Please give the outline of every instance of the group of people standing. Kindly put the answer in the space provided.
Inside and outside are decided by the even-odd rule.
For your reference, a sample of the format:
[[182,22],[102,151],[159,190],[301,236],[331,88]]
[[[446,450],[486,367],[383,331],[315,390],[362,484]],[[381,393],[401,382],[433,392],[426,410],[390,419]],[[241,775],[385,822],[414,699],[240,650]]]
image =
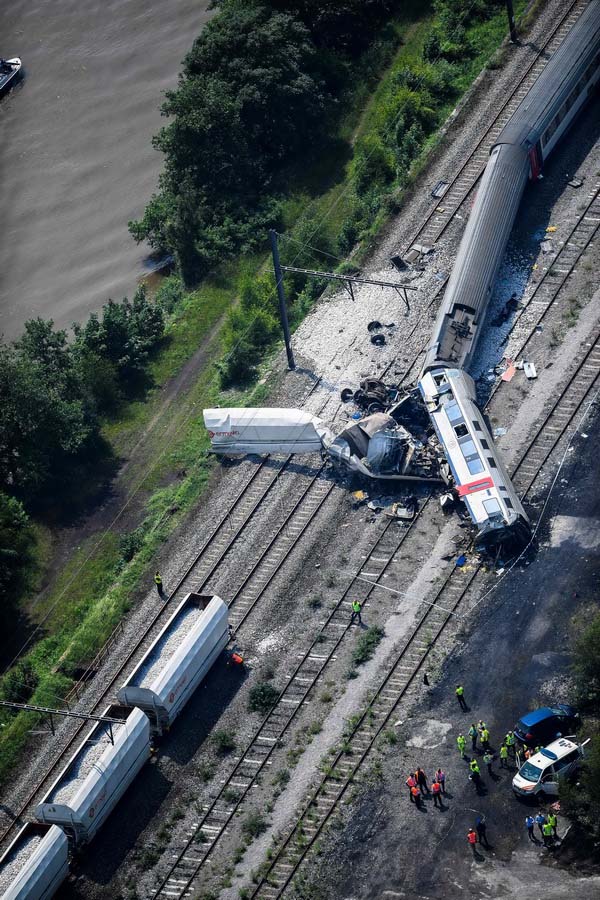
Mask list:
[[426,774],[422,768],[418,768],[415,772],[410,774],[406,780],[406,784],[409,790],[410,801],[416,805],[417,809],[423,809],[422,804],[425,797],[433,796],[434,806],[443,809],[445,808],[442,799],[446,794],[445,784],[446,780],[446,775],[442,769],[438,768],[434,776],[430,790]]

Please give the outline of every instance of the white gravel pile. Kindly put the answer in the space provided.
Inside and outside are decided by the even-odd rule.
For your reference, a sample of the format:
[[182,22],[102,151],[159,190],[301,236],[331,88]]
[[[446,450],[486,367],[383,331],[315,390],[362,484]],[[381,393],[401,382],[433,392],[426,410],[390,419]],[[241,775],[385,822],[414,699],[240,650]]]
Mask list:
[[14,879],[21,871],[27,861],[32,855],[41,841],[43,836],[39,834],[33,834],[24,838],[9,860],[0,870],[0,894],[4,894]]
[[67,804],[74,795],[109,745],[111,746],[109,735],[105,733],[94,743],[83,749],[69,772],[53,793],[50,801],[57,804],[62,803]]
[[160,640],[151,654],[131,682],[131,686],[142,687],[147,687],[151,684],[164,668],[169,660],[204,612],[200,607],[191,606],[183,610],[181,614],[172,625],[171,629]]

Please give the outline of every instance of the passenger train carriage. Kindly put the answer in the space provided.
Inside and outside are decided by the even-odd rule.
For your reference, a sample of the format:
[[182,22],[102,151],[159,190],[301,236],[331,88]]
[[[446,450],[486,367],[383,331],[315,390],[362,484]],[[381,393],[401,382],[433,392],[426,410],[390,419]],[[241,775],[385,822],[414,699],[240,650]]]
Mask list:
[[442,368],[429,371],[421,380],[419,386],[439,441],[445,449],[457,495],[465,504],[471,518],[478,529],[477,544],[487,550],[501,543],[505,546],[523,546],[529,538],[529,524],[526,514],[503,465],[496,452],[484,419],[475,402],[475,385],[468,373],[455,369]]

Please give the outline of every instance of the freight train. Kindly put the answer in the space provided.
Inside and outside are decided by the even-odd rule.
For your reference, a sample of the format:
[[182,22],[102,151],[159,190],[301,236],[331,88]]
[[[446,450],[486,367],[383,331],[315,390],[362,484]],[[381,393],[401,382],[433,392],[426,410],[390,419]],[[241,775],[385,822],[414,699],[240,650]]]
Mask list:
[[[591,1],[493,144],[428,345],[417,388],[427,409],[438,442],[429,442],[435,456],[436,447],[442,448],[454,493],[463,501],[477,530],[476,545],[491,550],[525,545],[530,537],[530,523],[495,447],[485,419],[477,405],[474,382],[466,371],[473,359],[501,261],[528,179],[536,180],[544,163],[600,81],[600,0]],[[423,440],[415,440],[391,418],[368,416],[355,427],[363,432],[360,443],[354,440],[349,430],[335,438],[322,420],[298,410],[230,409],[204,410],[205,421],[215,453],[230,454],[250,452],[285,453],[320,450],[351,471],[374,479],[402,479],[419,476],[430,460],[422,459]],[[398,461],[390,470],[372,465],[370,458]],[[406,468],[408,460],[413,460],[413,472]],[[394,454],[393,448],[402,446],[403,452]]]
[[72,851],[92,840],[151,755],[154,740],[170,728],[192,694],[230,640],[228,608],[220,597],[190,593],[177,607],[134,671],[117,692],[118,704],[106,707],[101,716],[123,720],[109,731],[105,722],[98,722],[88,733],[35,810],[36,821],[25,824],[0,860],[0,896],[5,900],[48,900],[69,874],[69,856]]

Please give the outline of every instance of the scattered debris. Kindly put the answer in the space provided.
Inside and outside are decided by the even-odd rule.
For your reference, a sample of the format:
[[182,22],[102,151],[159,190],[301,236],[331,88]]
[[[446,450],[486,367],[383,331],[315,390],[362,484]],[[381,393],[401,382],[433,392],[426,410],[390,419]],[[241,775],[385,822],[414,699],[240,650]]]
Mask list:
[[568,185],[574,188],[580,188],[583,184],[583,179],[575,178],[573,178],[567,182]]
[[384,335],[380,333],[378,334],[374,334],[371,338],[371,343],[376,346],[382,346],[386,344],[386,339]]
[[367,500],[368,500],[368,495],[365,491],[361,490],[357,490],[352,493],[352,496],[357,503],[361,504]]
[[390,257],[390,261],[393,266],[399,271],[403,271],[408,268],[408,264],[403,260],[401,256],[395,255]]
[[544,329],[544,328],[543,324],[538,324],[535,328],[536,333],[541,333]]
[[367,326],[367,330],[371,333],[380,331],[383,328],[382,323],[377,320],[372,320],[374,321],[369,322]]
[[537,378],[537,371],[534,363],[529,362],[525,362],[523,367],[526,377],[530,380]]
[[436,208],[435,211],[439,213],[444,213],[446,208],[440,206]]
[[455,500],[454,496],[452,492],[448,492],[441,495],[439,499],[440,506],[444,512],[449,512],[453,510],[455,504]]
[[414,244],[411,249],[416,250],[419,254],[423,256],[427,255],[431,253],[433,248],[429,246],[425,245],[418,244]]
[[513,362],[507,359],[507,367],[501,376],[501,380],[506,382],[510,382],[515,375],[517,370]]
[[545,240],[543,241],[542,241],[540,246],[543,253],[545,254],[553,251],[553,246],[551,240]]
[[555,233],[557,230],[557,226],[556,226],[550,225],[552,226],[549,226],[545,229],[546,233]]
[[582,431],[581,436],[582,438],[586,439],[590,436],[586,433],[583,433]]
[[461,554],[456,560],[455,565],[457,567],[462,567],[466,564],[467,560],[467,556],[465,554]]
[[431,197],[437,199],[441,199],[444,195],[449,187],[449,183],[445,181],[440,180],[435,186],[431,192]]
[[506,434],[507,432],[507,428],[505,427],[497,427],[493,429],[493,437],[495,438],[500,437]]
[[351,401],[354,397],[354,391],[350,388],[346,388],[341,391],[340,397],[343,403],[347,403]]
[[502,567],[496,570],[496,574],[497,576],[501,576],[505,571],[505,567]]

